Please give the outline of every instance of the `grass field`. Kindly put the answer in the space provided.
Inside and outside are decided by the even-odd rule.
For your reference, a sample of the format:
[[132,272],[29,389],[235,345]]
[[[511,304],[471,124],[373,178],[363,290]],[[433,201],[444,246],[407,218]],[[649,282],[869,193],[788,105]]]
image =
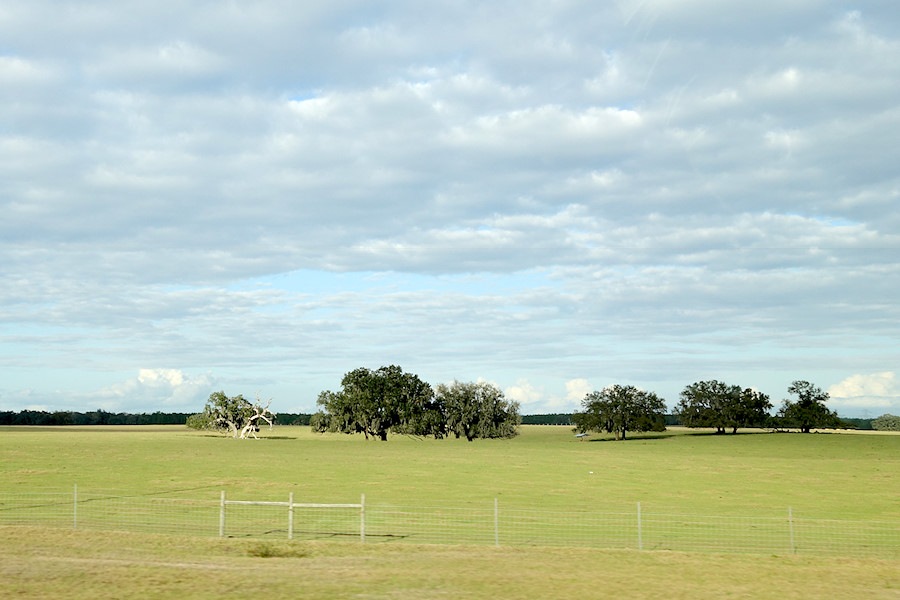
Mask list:
[[[353,436],[312,434],[307,428],[278,427],[258,441],[240,441],[169,426],[110,428],[0,428],[0,491],[47,489],[116,489],[130,492],[215,500],[222,489],[232,498],[285,500],[289,492],[303,502],[356,502],[363,492],[371,503],[432,506],[484,506],[497,498],[503,507],[562,509],[577,507],[614,511],[640,504],[648,509],[688,511],[700,514],[744,516],[782,514],[788,508],[808,518],[900,521],[900,435],[780,434],[707,435],[678,430],[617,443],[597,435],[590,441],[576,441],[568,427],[525,426],[519,438],[473,442],[396,437],[383,444]],[[219,597],[252,597],[271,589],[270,597],[457,598],[603,596],[602,592],[629,597],[849,597],[900,598],[900,560],[789,556],[746,556],[617,550],[444,546],[392,546],[318,542],[256,541],[1,527],[0,589],[24,597]]]
[[204,599],[235,599],[354,598],[367,600],[592,598],[669,599],[727,598],[830,599],[897,599],[900,591],[897,561],[771,556],[752,556],[604,550],[451,546],[375,546],[334,542],[262,542],[34,529],[0,530],[0,593],[7,598],[64,598],[68,600],[193,598]]
[[617,442],[597,437],[592,441],[578,441],[567,427],[524,426],[522,435],[512,440],[424,440],[400,436],[383,443],[337,434],[317,435],[302,427],[279,427],[259,440],[234,440],[171,426],[151,427],[51,428],[6,428],[0,431],[0,475],[3,487],[110,488],[151,493],[187,490],[189,496],[215,498],[223,488],[230,496],[282,500],[292,491],[298,499],[314,502],[356,502],[363,492],[371,502],[429,505],[436,503],[451,505],[484,504],[497,498],[506,506],[550,508],[580,506],[615,509],[641,502],[647,507],[684,508],[719,515],[766,515],[791,507],[799,514],[824,518],[859,519],[900,519],[900,435],[783,434],[703,435],[677,430],[662,435]]

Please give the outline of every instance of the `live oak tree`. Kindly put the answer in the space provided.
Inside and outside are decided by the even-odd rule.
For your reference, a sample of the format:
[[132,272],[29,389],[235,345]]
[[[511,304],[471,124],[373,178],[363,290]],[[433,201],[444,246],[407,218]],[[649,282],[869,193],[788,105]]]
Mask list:
[[391,428],[394,433],[414,436],[432,436],[436,439],[442,439],[447,433],[447,426],[439,402],[433,394],[423,402],[419,410],[409,412],[405,421]]
[[739,386],[730,385],[714,380],[697,382],[689,385],[681,392],[679,402],[674,411],[680,418],[683,425],[687,427],[715,427],[718,433],[725,433],[725,417],[726,407],[731,404],[736,403],[741,391]]
[[311,417],[310,426],[314,431],[321,432],[331,431],[335,432],[354,433],[363,432],[362,426],[357,423],[354,412],[347,401],[347,396],[340,392],[334,392],[328,390],[320,392],[316,404],[322,408]]
[[665,402],[654,393],[641,390],[633,386],[613,385],[586,395],[582,402],[583,412],[572,415],[577,429],[581,432],[605,430],[615,435],[616,440],[625,439],[626,432],[665,431]]
[[733,428],[732,433],[735,433],[738,427],[763,427],[767,426],[771,418],[770,412],[773,406],[768,395],[750,388],[746,388],[742,391],[739,404],[735,406],[729,417],[729,423]]
[[767,395],[748,388],[744,389],[736,385],[730,385],[714,380],[697,382],[687,386],[680,394],[680,399],[675,411],[686,427],[714,427],[718,433],[724,433],[728,427],[735,433],[739,427],[759,427],[765,425],[769,416],[768,412],[772,407]]
[[438,411],[442,415],[447,432],[454,434],[457,438],[464,437],[469,441],[479,438],[508,438],[516,436],[521,422],[518,403],[506,400],[502,391],[497,387],[486,382],[461,382],[455,381],[451,384],[441,384],[436,387],[435,399]]
[[259,396],[253,404],[241,395],[229,397],[222,391],[210,394],[203,412],[189,417],[187,421],[187,426],[198,429],[213,429],[230,433],[235,438],[245,439],[250,436],[255,438],[261,422],[266,422],[271,430],[276,416],[269,408],[271,399],[263,405]]
[[323,391],[316,402],[322,407],[321,413],[314,416],[315,428],[346,433],[364,433],[367,439],[371,437],[385,441],[389,431],[405,432],[422,424],[421,419],[433,397],[431,386],[412,373],[404,373],[400,367],[391,365],[374,370],[359,368],[345,374],[341,381],[342,388],[339,392]]
[[478,427],[478,437],[483,439],[498,438],[511,438],[518,435],[521,418],[519,411],[519,403],[505,398],[503,392],[497,387],[487,383],[478,383],[481,399],[481,412]]
[[323,432],[363,433],[367,437],[386,440],[389,432],[408,435],[443,437],[450,434],[468,439],[512,437],[516,435],[521,421],[518,403],[506,399],[500,388],[484,382],[441,384],[435,392],[429,384],[395,366],[373,370],[360,368],[345,374],[341,382],[341,391],[321,391],[317,403],[322,409],[311,417],[310,424],[314,431]]
[[788,389],[789,394],[795,394],[799,399],[795,402],[784,400],[779,415],[783,425],[790,427],[797,427],[804,433],[809,433],[813,428],[824,427],[835,427],[841,423],[836,412],[828,409],[825,405],[829,398],[829,394],[807,381],[794,381]]

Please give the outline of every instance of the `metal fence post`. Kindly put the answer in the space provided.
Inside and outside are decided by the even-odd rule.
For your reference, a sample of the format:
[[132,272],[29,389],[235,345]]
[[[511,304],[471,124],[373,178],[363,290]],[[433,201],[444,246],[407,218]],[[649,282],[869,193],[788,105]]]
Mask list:
[[293,533],[294,511],[294,495],[292,491],[289,495],[288,514],[288,539],[291,540],[293,539]]
[[366,537],[366,525],[365,502],[365,493],[361,494],[360,509],[360,539],[361,543],[365,543]]
[[226,493],[223,489],[221,492],[220,506],[219,529],[219,537],[224,537],[225,529],[225,521],[226,499]]
[[790,545],[791,553],[794,554],[796,553],[795,541],[794,536],[794,527],[792,513],[792,507],[788,506],[788,521],[789,527]]
[[495,546],[499,546],[499,515],[498,500],[496,497],[494,500],[494,536]]
[[641,551],[643,546],[642,541],[642,523],[641,504],[639,501],[637,504],[637,524],[638,546],[638,550]]

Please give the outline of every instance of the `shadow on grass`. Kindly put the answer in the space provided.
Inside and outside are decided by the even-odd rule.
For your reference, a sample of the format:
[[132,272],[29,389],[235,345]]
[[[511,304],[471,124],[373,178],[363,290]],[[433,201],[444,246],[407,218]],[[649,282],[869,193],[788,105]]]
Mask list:
[[638,435],[635,437],[629,437],[627,436],[623,439],[618,440],[614,437],[607,437],[585,440],[589,443],[606,442],[625,442],[647,440],[652,440],[665,439],[675,437],[680,434],[670,433],[658,433],[660,434]]
[[[255,440],[261,441],[270,440],[295,440],[299,438],[291,436],[272,436],[261,436],[257,438],[244,438],[247,440]],[[210,433],[200,434],[199,437],[216,438],[226,440],[240,440],[240,438],[235,438],[229,435]]]
[[739,430],[735,433],[728,431],[723,433],[714,431],[702,430],[704,431],[690,431],[680,434],[682,435],[698,437],[713,437],[730,438],[740,436],[747,436],[766,435],[774,433],[774,431],[766,430]]
[[739,430],[735,433],[728,432],[724,433],[706,430],[700,431],[686,431],[672,432],[668,431],[664,432],[644,434],[632,434],[632,436],[617,441],[614,437],[605,436],[601,438],[591,439],[584,440],[588,442],[614,442],[618,441],[622,442],[646,440],[658,440],[684,436],[699,437],[711,437],[730,438],[740,436],[745,436],[768,435],[774,432],[767,430]]

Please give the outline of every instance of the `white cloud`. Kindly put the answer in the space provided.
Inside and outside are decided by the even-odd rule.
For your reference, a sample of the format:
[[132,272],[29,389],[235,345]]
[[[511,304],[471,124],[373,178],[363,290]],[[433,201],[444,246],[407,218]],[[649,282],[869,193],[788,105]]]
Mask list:
[[565,382],[566,392],[565,400],[571,404],[579,406],[586,395],[593,391],[593,386],[590,385],[586,379],[580,378]]
[[216,379],[209,373],[201,375],[190,375],[176,369],[140,369],[138,376],[106,387],[96,392],[81,395],[80,401],[86,405],[96,404],[103,409],[119,412],[131,412],[160,410],[166,412],[199,412],[216,384]]
[[151,46],[130,47],[114,54],[108,54],[90,64],[88,71],[90,76],[105,83],[123,84],[142,87],[147,83],[164,83],[168,85],[178,82],[189,82],[196,79],[217,75],[224,66],[223,59],[208,50],[183,39],[170,42]]
[[504,391],[506,397],[518,402],[524,407],[534,405],[541,401],[543,397],[543,391],[535,387],[526,379],[519,379],[515,385],[507,387]]
[[896,377],[894,372],[887,371],[873,374],[859,374],[851,376],[836,384],[829,387],[827,391],[830,397],[830,404],[847,409],[858,409],[862,408],[877,409],[883,409],[900,406],[900,381]]
[[180,370],[172,369],[140,369],[137,381],[141,384],[156,387],[170,387],[174,388],[182,385],[185,381],[184,375]]
[[548,394],[543,387],[536,386],[526,379],[519,379],[515,385],[506,388],[505,395],[509,398],[520,402],[523,414],[537,414],[563,412],[572,412],[578,410],[585,395],[593,389],[586,379],[578,378],[564,382],[565,394]]
[[[8,89],[38,84],[51,84],[57,76],[52,68],[37,61],[24,59],[20,57],[0,55],[0,84]],[[5,93],[0,92],[0,98]]]

